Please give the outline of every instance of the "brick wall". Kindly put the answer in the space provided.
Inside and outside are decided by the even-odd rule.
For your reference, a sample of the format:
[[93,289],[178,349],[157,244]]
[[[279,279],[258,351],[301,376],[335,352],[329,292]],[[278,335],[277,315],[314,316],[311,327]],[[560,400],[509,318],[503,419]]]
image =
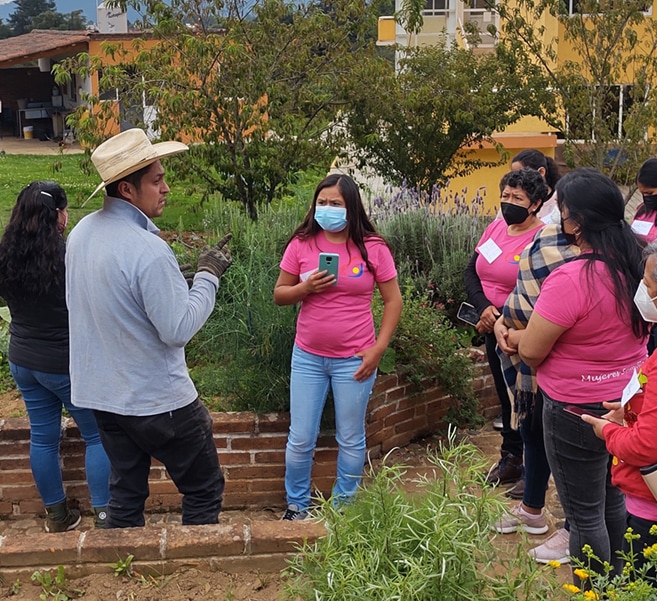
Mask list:
[[[284,506],[284,454],[289,424],[289,413],[256,414],[249,412],[213,413],[215,441],[226,478],[224,509],[279,507]],[[424,390],[418,391],[413,385],[396,375],[381,375],[377,379],[369,405],[367,420],[367,445],[371,456],[375,458],[395,447],[408,445],[413,440],[444,429],[442,419],[447,413],[451,400],[431,381],[426,381]],[[27,418],[0,419],[0,518],[15,518],[42,513],[43,507],[34,484],[29,464],[29,424]],[[83,510],[90,510],[84,471],[84,444],[73,421],[69,419],[64,422],[61,450],[66,491],[69,498]],[[180,510],[180,496],[160,463],[154,461],[150,476],[150,495],[146,509],[151,512]],[[313,486],[326,494],[330,492],[335,474],[336,446],[332,432],[321,432],[317,445],[313,470]],[[480,410],[485,417],[492,418],[497,414],[498,404],[483,350],[473,349],[471,355]]]

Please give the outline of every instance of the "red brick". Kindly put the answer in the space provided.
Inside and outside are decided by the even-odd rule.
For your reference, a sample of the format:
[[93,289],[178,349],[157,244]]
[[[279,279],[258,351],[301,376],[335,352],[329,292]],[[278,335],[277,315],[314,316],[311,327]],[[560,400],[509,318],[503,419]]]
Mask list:
[[45,533],[25,535],[18,537],[5,537],[0,550],[0,567],[58,565],[58,564],[77,563],[78,555],[78,543],[81,532]]
[[287,441],[287,435],[281,435],[271,435],[256,437],[257,436],[243,437],[236,437],[231,439],[231,450],[279,450],[284,449]]
[[386,392],[386,402],[390,403],[397,400],[405,398],[408,396],[408,386],[404,385],[391,389]]
[[271,463],[280,464],[284,463],[285,459],[285,450],[277,450],[275,451],[268,451],[256,452],[254,455],[254,464],[267,464]]
[[149,496],[146,502],[146,507],[147,511],[157,512],[168,511],[172,510],[178,512],[181,508],[181,495],[177,492],[165,493],[160,493]]
[[233,493],[237,493],[246,492],[250,490],[250,485],[251,481],[247,479],[239,479],[235,480],[231,479],[230,480],[226,480],[224,495],[228,495]]
[[328,498],[331,494],[333,486],[335,482],[335,476],[325,476],[317,478],[313,478],[312,483],[312,491],[319,491],[324,497]]
[[23,456],[17,455],[15,456],[8,456],[0,457],[0,472],[4,473],[7,470],[30,470],[30,462],[29,457],[24,455]]
[[247,452],[233,452],[229,451],[221,454],[220,461],[222,465],[247,465],[251,464],[251,453]]
[[284,466],[277,466],[269,465],[265,467],[261,466],[232,466],[228,469],[230,474],[230,478],[234,480],[245,479],[265,479],[275,477],[283,478],[285,471]]
[[256,428],[259,433],[288,433],[290,422],[290,415],[286,412],[282,412],[280,413],[270,413],[258,415]]
[[390,426],[394,426],[399,423],[406,421],[414,417],[415,412],[413,408],[409,408],[397,412],[390,415],[384,420],[384,424],[386,427]]
[[160,481],[152,482],[154,481],[149,482],[150,493],[154,495],[159,494],[167,494],[177,492],[177,488],[173,482],[169,480],[158,480]]
[[65,466],[65,467],[62,471],[62,476],[65,481],[84,481],[86,478],[86,473],[84,468],[73,468],[69,466]]
[[408,444],[410,441],[408,434],[395,434],[382,442],[381,449],[385,453],[396,447],[402,447]]
[[248,508],[258,508],[281,505],[284,497],[275,493],[261,492],[246,492],[244,493],[236,493],[226,497],[224,504],[224,508],[228,510]]
[[384,418],[396,411],[396,403],[394,402],[383,405],[380,407],[373,411],[369,411],[367,417],[367,423],[379,422],[383,423]]
[[388,438],[394,433],[394,429],[391,427],[386,427],[388,428],[383,428],[376,432],[372,434],[367,436],[367,442],[368,446],[373,445],[377,445],[381,443]]
[[223,413],[213,413],[213,433],[226,433],[230,434],[239,433],[251,433],[255,432],[255,424],[256,418],[254,413],[250,412],[227,412]]
[[416,438],[420,436],[425,436],[429,433],[429,429],[426,416],[423,416],[395,425],[395,433],[399,433],[406,432],[411,434],[412,438]]
[[373,389],[372,394],[375,395],[379,394],[395,387],[396,387],[399,381],[397,374],[385,374],[377,376]]
[[43,503],[39,497],[35,498],[22,500],[17,506],[20,515],[35,515],[44,516],[44,511],[45,511]]
[[63,455],[67,455],[84,454],[86,449],[83,441],[79,439],[65,439],[61,441],[60,450]]
[[304,542],[313,543],[321,537],[325,536],[326,532],[324,527],[321,523],[311,520],[282,522],[254,521],[251,525],[251,540],[248,552],[252,554],[283,553],[294,551]]
[[3,486],[1,490],[2,492],[2,498],[7,501],[22,501],[23,499],[38,498],[38,495],[36,487],[33,482],[18,485],[18,484],[9,487]]
[[336,473],[336,461],[327,461],[325,462],[314,462],[312,469],[312,474],[313,478],[316,477],[330,476],[335,479]]
[[221,556],[242,555],[245,549],[244,528],[241,524],[224,525],[219,524],[211,525],[167,527],[165,557],[167,559],[194,558],[208,556]]
[[85,563],[114,563],[120,559],[124,559],[130,554],[134,555],[135,561],[159,560],[164,558],[160,552],[164,531],[162,527],[147,526],[142,528],[129,528],[102,530],[96,529],[87,532],[83,542],[80,554],[80,562]]
[[316,449],[314,456],[314,460],[316,463],[329,462],[335,462],[337,459],[337,455],[338,451],[336,447],[331,449]]
[[253,492],[273,492],[277,493],[285,491],[284,480],[279,478],[280,479],[266,479],[252,480],[248,482],[249,490]]
[[25,440],[29,439],[30,431],[29,420],[25,417],[23,418],[11,418],[4,420],[4,423],[0,429],[0,441],[4,441]]
[[34,482],[31,470],[2,470],[2,484],[3,488],[15,484],[31,484]]

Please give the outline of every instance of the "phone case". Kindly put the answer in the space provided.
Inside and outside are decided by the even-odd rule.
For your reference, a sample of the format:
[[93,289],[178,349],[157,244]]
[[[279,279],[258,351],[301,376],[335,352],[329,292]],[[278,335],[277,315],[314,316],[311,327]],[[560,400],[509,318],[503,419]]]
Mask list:
[[320,253],[319,258],[319,271],[327,270],[327,272],[335,277],[335,279],[332,285],[337,285],[338,279],[339,255],[336,253]]
[[475,327],[479,320],[479,316],[477,311],[474,306],[468,303],[462,302],[457,313],[457,318]]
[[566,405],[563,410],[568,413],[574,416],[579,417],[583,415],[589,415],[599,419],[607,419],[592,411],[579,407],[575,405]]

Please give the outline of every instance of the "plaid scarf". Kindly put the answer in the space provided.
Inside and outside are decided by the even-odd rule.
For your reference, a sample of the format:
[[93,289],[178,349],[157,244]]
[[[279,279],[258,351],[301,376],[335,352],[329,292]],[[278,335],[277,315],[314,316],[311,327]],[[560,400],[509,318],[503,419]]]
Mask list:
[[[576,246],[569,244],[562,233],[560,225],[552,224],[544,227],[537,233],[532,243],[523,250],[519,262],[519,270],[516,285],[503,307],[504,324],[510,328],[525,329],[532,313],[543,283],[547,276],[558,267],[578,256],[581,250]],[[518,420],[523,419],[531,410],[535,404],[537,391],[536,372],[522,361],[517,353],[511,356],[506,355],[497,347],[505,380],[514,397],[514,412]]]

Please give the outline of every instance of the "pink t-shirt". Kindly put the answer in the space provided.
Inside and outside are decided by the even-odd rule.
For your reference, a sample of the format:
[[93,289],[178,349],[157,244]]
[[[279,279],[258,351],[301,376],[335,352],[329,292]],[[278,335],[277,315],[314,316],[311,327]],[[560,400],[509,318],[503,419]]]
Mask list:
[[537,231],[543,227],[543,222],[538,226],[519,235],[512,236],[507,233],[508,226],[504,220],[495,219],[486,229],[476,247],[476,251],[479,255],[475,265],[477,274],[481,282],[483,291],[487,299],[497,308],[502,308],[514,288],[517,280],[519,259],[523,250],[533,239]]
[[655,226],[655,219],[657,216],[657,211],[652,211],[639,214],[643,208],[641,204],[631,223],[631,227],[633,231],[639,238],[647,243],[654,241],[657,237],[657,226]]
[[365,241],[369,261],[375,272],[370,272],[358,249],[352,242],[337,244],[329,242],[322,232],[316,238],[304,241],[294,238],[286,249],[280,264],[281,269],[298,277],[301,282],[318,268],[320,252],[339,253],[338,284],[321,293],[308,295],[302,302],[297,322],[295,343],[303,350],[321,356],[335,358],[350,357],[360,350],[373,346],[376,340],[371,305],[371,301],[375,283],[388,281],[396,277],[397,273],[390,250],[381,239],[371,238]]
[[537,383],[552,398],[558,401],[576,404],[607,401],[620,398],[634,370],[639,368],[646,359],[646,337],[635,337],[628,317],[625,321],[618,316],[612,282],[606,267],[602,261],[594,261],[593,287],[589,285],[585,268],[588,262],[583,260],[574,260],[559,267],[546,278],[534,309],[539,315],[557,325],[568,328],[558,339],[544,361],[537,369]]

